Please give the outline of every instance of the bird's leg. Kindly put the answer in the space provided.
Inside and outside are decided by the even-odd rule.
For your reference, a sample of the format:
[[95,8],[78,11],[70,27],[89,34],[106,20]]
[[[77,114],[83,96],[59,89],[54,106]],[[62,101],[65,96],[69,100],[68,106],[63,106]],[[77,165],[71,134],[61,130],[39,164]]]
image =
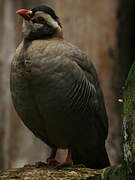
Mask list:
[[78,168],[86,168],[85,165],[81,164],[75,164],[74,166],[72,159],[72,153],[71,149],[62,149],[58,148],[55,152],[56,156],[55,154],[55,159],[52,160],[54,164],[55,168],[55,169],[59,169],[67,167]]
[[60,169],[66,167],[71,167],[73,164],[71,156],[71,150],[69,149],[63,149],[59,148],[56,150],[56,154],[54,158],[55,159],[50,159],[49,162],[50,165],[54,166],[54,168]]
[[35,163],[35,167],[38,168],[46,167],[47,165],[47,163],[40,161],[39,161]]
[[67,153],[65,157],[66,157],[66,161],[65,159],[62,163],[61,161],[60,164],[59,164],[54,168],[59,169],[67,167],[73,167],[72,155],[71,150],[72,149],[66,149],[67,151]]
[[67,167],[68,165],[68,167],[73,165],[73,163],[71,155],[71,149],[57,149],[57,150],[56,154],[55,159],[59,162],[58,167]]

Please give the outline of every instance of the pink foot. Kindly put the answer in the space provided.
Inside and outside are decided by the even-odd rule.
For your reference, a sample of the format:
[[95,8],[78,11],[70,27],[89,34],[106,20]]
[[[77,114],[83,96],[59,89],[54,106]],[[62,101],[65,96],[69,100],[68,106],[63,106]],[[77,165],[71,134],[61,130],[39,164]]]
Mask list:
[[53,168],[55,169],[59,169],[68,168],[69,166],[69,168],[73,167],[73,163],[71,162],[67,162],[69,161],[62,163],[60,163]]
[[48,165],[46,163],[39,161],[40,162],[36,162],[34,166],[37,168],[47,167],[46,166]]
[[68,167],[72,167],[73,165],[73,163],[68,161],[61,163],[54,159],[49,159],[48,161],[48,165],[53,167],[55,169],[60,169]]
[[53,159],[48,159],[48,165],[51,166],[55,166],[59,164],[60,164],[57,160]]

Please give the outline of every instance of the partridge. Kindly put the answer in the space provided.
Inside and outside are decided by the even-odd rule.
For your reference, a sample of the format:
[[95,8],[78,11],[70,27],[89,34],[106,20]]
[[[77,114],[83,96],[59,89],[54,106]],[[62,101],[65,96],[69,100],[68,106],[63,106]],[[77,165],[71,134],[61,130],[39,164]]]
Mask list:
[[56,15],[54,10],[46,6],[39,6],[30,10],[22,9],[18,10],[16,13],[23,17],[23,39],[17,49],[11,64],[10,84],[11,88],[11,94],[14,106],[21,119],[28,128],[39,138],[46,143],[52,148],[52,152],[51,156],[48,160],[49,164],[53,163],[59,166],[73,166],[73,164],[83,164],[87,167],[96,169],[105,167],[109,165],[109,161],[105,147],[105,142],[108,131],[108,122],[102,92],[96,71],[89,57],[78,48],[64,40],[62,27],[58,17]]

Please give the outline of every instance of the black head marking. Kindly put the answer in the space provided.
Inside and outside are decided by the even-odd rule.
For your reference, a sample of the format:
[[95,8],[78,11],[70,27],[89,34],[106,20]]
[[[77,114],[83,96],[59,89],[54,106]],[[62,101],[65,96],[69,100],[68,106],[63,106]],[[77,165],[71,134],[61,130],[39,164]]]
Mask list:
[[[35,29],[31,30],[30,34],[26,37],[26,40],[30,40],[29,41],[37,39],[50,38],[56,33],[57,29],[52,26],[48,24],[45,24],[43,27],[39,28],[35,31]],[[61,27],[62,27],[59,21],[59,19],[56,15],[54,10],[47,6],[41,5],[43,6],[38,6],[30,10],[33,12],[33,17],[34,15],[37,11],[41,11],[45,13],[50,15],[59,25]]]
[[42,11],[50,15],[54,20],[58,21],[59,18],[56,16],[55,11],[51,8],[47,6],[41,5],[43,6],[38,6],[30,10],[34,13],[32,14],[35,14],[35,12],[40,11]]
[[55,11],[51,8],[47,6],[43,5],[39,6],[38,6],[30,10],[33,12],[33,16],[37,11],[42,11],[48,14],[56,21],[57,21],[57,22],[61,28],[62,28],[61,24],[59,20],[59,19],[58,15],[57,17]]

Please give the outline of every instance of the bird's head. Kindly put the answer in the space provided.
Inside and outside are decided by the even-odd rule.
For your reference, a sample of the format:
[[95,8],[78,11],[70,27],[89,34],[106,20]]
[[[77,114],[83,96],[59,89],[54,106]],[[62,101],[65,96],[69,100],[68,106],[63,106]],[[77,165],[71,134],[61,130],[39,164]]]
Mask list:
[[16,10],[16,14],[18,14],[23,17],[23,29],[24,37],[30,39],[30,40],[46,38],[57,37],[61,37],[62,39],[62,29],[61,25],[59,21],[59,19],[56,15],[54,10],[47,6],[42,6],[44,5],[40,6],[39,6],[32,9],[31,10],[21,9],[17,11]]

